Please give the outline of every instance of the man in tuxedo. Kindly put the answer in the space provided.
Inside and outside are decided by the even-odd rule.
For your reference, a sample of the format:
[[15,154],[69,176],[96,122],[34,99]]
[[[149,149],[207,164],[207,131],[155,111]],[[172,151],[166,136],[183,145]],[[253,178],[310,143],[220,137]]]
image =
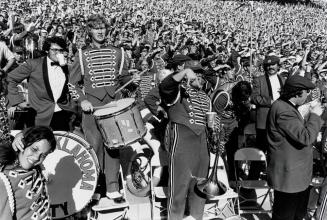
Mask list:
[[[54,130],[60,130],[69,131],[69,120],[71,115],[75,108],[74,102],[71,102],[67,84],[68,80],[68,68],[63,61],[59,65],[59,58],[62,57],[67,45],[63,39],[58,37],[54,37],[46,40],[43,46],[43,49],[48,55],[37,59],[32,59],[28,60],[12,71],[7,75],[8,87],[8,93],[9,107],[14,106],[22,108],[31,108],[34,113],[35,120],[34,121],[35,125],[40,125],[49,126]],[[25,79],[28,79],[28,102],[24,102],[23,97],[19,94],[17,85]]]

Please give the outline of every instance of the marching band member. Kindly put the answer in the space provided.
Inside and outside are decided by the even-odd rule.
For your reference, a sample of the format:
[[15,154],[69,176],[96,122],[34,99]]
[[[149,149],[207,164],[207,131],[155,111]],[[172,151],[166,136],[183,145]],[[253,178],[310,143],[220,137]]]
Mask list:
[[[168,117],[163,105],[159,92],[159,87],[157,84],[157,86],[151,89],[144,99],[145,104],[152,114],[158,118],[160,120]],[[157,75],[158,80],[158,84],[160,84],[166,77],[172,73],[170,70],[166,69],[163,69],[159,71]]]
[[[190,61],[190,58],[184,55],[176,55],[172,61],[174,63],[173,68],[175,72],[165,78],[159,86],[160,95],[163,101],[168,107],[169,124],[167,128],[166,139],[166,147],[170,155],[169,162],[169,184],[168,207],[168,220],[174,220],[183,219],[186,202],[188,205],[188,218],[193,219],[202,219],[206,200],[195,193],[194,188],[198,178],[207,178],[209,163],[209,155],[207,146],[206,123],[206,112],[211,111],[211,101],[204,91],[201,90],[204,84],[204,80],[202,77],[203,69],[198,61]],[[185,77],[188,82],[186,87],[181,84]]]
[[[234,165],[234,155],[238,148],[238,136],[244,128],[247,123],[249,123],[250,105],[250,96],[252,92],[251,84],[247,81],[243,81],[237,82],[229,81],[214,90],[211,96],[212,104],[213,111],[217,112],[220,119],[220,123],[224,125],[222,127],[224,135],[222,139],[225,145],[223,149],[221,149],[227,157],[227,164],[228,176],[230,180],[235,180]],[[226,95],[222,93],[228,93]]]
[[[159,158],[160,160],[164,160],[167,158],[160,155],[167,155],[165,150],[164,149],[164,142],[165,130],[167,126],[168,120],[168,116],[166,111],[166,107],[162,101],[159,92],[159,85],[157,85],[157,86],[150,90],[148,94],[145,96],[144,101],[145,105],[149,110],[153,116],[149,118],[148,123],[152,124],[153,129],[148,130],[152,136],[152,139],[158,140],[161,143],[158,150]],[[167,76],[171,74],[170,70],[165,69],[161,69],[157,74],[158,84],[160,84]],[[164,165],[164,163],[166,161],[162,161]]]
[[[105,150],[103,138],[97,126],[96,121],[92,114],[95,106],[101,106],[119,98],[115,91],[121,82],[124,83],[130,79],[127,68],[129,62],[126,57],[123,48],[117,48],[110,45],[106,42],[106,38],[109,28],[105,18],[99,15],[91,15],[88,20],[87,24],[89,35],[91,38],[91,44],[80,51],[76,53],[75,60],[70,71],[71,75],[70,80],[70,91],[77,100],[83,111],[82,120],[82,126],[86,139],[94,149],[100,162],[100,166],[105,175],[106,189],[106,196],[116,202],[123,202],[124,200],[119,192],[119,184],[118,180],[120,163],[119,160],[119,149],[109,149]],[[83,78],[84,92],[81,88],[79,84]]]
[[134,83],[125,89],[125,96],[128,97],[132,97],[136,99],[139,106],[140,111],[141,110],[145,108],[144,101],[145,96],[149,93],[150,90],[156,86],[157,82],[157,74],[151,70],[150,69],[148,61],[145,58],[141,63],[141,72],[137,72],[135,73],[136,77],[138,75],[140,80],[136,83]]
[[43,126],[38,126],[30,128],[23,133],[23,151],[16,153],[9,142],[1,142],[0,161],[0,219],[12,220],[16,219],[25,220],[30,219],[41,220],[51,219],[49,210],[50,210],[49,196],[46,187],[46,181],[41,171],[41,164],[48,154],[55,150],[56,144],[56,140],[51,129]]

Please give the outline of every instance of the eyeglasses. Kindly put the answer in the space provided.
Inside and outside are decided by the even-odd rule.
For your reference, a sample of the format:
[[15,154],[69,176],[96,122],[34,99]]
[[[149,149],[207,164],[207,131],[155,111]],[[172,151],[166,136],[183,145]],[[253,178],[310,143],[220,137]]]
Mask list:
[[58,53],[62,53],[65,51],[63,49],[55,48],[50,48],[50,50],[55,51],[53,52],[57,53],[60,52]]

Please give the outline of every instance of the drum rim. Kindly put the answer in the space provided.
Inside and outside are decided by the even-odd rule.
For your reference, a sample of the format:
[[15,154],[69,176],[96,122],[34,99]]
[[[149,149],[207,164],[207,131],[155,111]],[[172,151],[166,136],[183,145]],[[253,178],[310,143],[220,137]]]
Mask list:
[[225,109],[226,109],[230,101],[230,96],[228,92],[223,90],[219,91],[219,89],[213,96],[213,98],[212,103],[214,107],[215,100],[216,101],[220,94],[226,94],[227,96],[227,102],[224,108]]
[[122,147],[127,146],[136,142],[143,138],[147,133],[147,129],[145,126],[145,129],[144,134],[140,135],[140,138],[135,139],[127,143],[126,141],[123,145],[114,145],[117,147],[110,147],[105,144],[107,143],[104,143],[105,147],[110,150],[115,149],[121,148]]
[[[94,150],[90,144],[84,139],[80,136],[71,132],[61,131],[53,131],[54,136],[59,135],[66,138],[68,137],[82,144],[91,155],[93,159],[94,157],[96,169],[99,175],[100,169],[100,165],[98,159]],[[93,152],[92,154],[90,150],[93,150]]]
[[[84,146],[94,160],[95,164],[96,171],[97,175],[97,181],[95,182],[98,182],[98,180],[100,172],[100,167],[98,159],[94,151],[94,150],[88,142],[84,139],[78,135],[71,132],[61,131],[52,131],[56,138],[56,136],[60,136],[66,138],[70,138],[75,141],[79,143]],[[67,215],[58,217],[52,217],[52,219],[60,219],[69,217],[74,215],[80,212],[92,202],[92,197],[91,197],[88,202],[84,205],[84,207],[79,210],[76,209],[76,211]],[[92,193],[94,194],[96,190],[96,185]],[[93,153],[91,153],[90,149],[93,150]],[[50,205],[51,207],[51,202]]]
[[138,104],[134,101],[132,104],[123,109],[122,109],[119,111],[105,115],[102,115],[98,116],[93,113],[93,116],[96,117],[94,118],[98,120],[105,119],[119,115],[126,112],[137,105]]

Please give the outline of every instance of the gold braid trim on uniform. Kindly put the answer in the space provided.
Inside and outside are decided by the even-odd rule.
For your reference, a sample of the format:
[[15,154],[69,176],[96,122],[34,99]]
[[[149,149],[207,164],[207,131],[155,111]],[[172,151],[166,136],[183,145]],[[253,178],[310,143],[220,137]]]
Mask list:
[[15,213],[15,201],[13,192],[11,184],[7,176],[2,172],[0,172],[0,178],[3,182],[4,184],[8,195],[8,199],[10,208],[12,215],[13,217]]

